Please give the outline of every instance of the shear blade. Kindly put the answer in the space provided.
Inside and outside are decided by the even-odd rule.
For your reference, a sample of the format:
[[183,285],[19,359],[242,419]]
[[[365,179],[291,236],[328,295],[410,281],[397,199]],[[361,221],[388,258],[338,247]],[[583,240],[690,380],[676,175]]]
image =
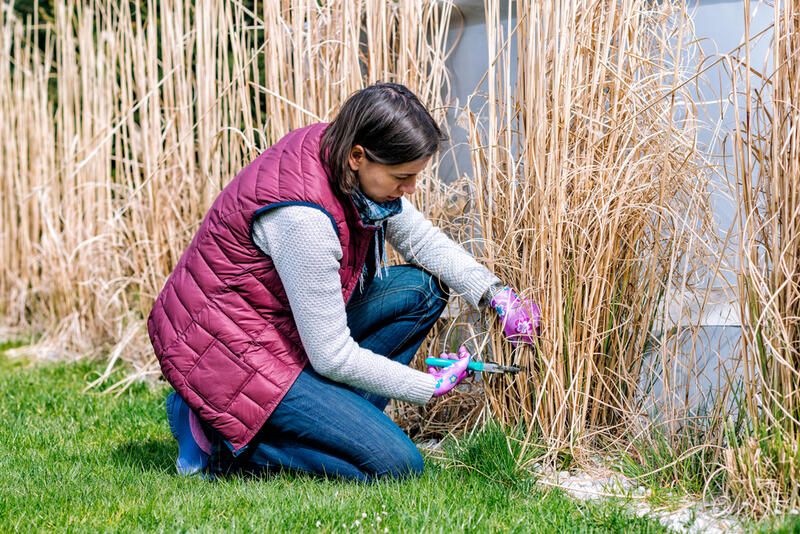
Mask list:
[[485,371],[496,373],[517,373],[521,371],[521,368],[517,366],[508,366],[502,365],[492,362],[486,362],[485,367]]

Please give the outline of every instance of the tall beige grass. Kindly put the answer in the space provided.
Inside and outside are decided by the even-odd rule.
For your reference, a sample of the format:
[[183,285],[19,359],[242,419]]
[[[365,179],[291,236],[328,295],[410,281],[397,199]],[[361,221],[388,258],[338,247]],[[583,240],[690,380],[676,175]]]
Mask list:
[[[509,2],[507,8],[518,12],[517,20],[500,19],[500,0],[486,0],[489,64],[485,94],[475,94],[463,119],[470,134],[474,180],[474,207],[479,223],[473,239],[482,243],[483,260],[505,280],[543,307],[543,335],[537,348],[511,349],[492,322],[485,350],[501,361],[523,365],[528,371],[515,377],[499,377],[488,382],[488,406],[493,415],[510,424],[520,423],[555,451],[579,454],[602,443],[599,437],[619,436],[632,415],[640,414],[638,394],[643,357],[650,337],[664,317],[663,295],[682,280],[679,268],[689,251],[691,239],[706,215],[705,176],[699,169],[693,110],[683,84],[694,74],[687,69],[692,27],[682,2],[607,2],[594,0]],[[669,391],[669,360],[662,378]],[[511,77],[511,62],[516,61],[516,78]],[[676,356],[664,350],[665,361]]]
[[[449,83],[444,67],[451,3],[426,0],[333,2],[322,5],[313,0],[256,2],[253,10],[238,2],[164,0],[139,5],[108,0],[70,0],[58,3],[52,24],[19,19],[5,3],[0,14],[0,130],[5,135],[0,147],[0,233],[3,261],[0,265],[0,319],[7,330],[38,337],[32,351],[54,357],[109,356],[109,368],[122,359],[136,368],[133,376],[158,372],[147,340],[143,322],[159,290],[216,194],[244,165],[290,129],[330,118],[347,95],[373,81],[399,81],[413,88],[441,121]],[[419,202],[433,202],[438,189],[426,180]],[[35,42],[37,32],[45,39],[42,49]]]
[[743,330],[744,396],[740,405],[749,420],[745,433],[726,454],[733,495],[760,515],[800,505],[800,329],[800,131],[800,2],[790,1],[774,3],[774,21],[770,63],[762,66],[751,55],[751,36],[750,1],[745,1],[746,46],[734,73],[735,91],[743,103],[736,107],[737,114],[734,156],[741,224],[740,269],[739,283]]

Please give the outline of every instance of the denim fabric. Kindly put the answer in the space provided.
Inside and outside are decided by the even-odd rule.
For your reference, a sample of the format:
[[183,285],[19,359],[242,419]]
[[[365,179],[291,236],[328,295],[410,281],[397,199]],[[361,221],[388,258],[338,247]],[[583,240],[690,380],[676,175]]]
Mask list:
[[[363,481],[368,481],[383,477],[401,477],[421,474],[423,467],[422,457],[413,442],[383,411],[389,399],[364,392],[321,376],[307,365],[245,452],[234,460],[220,440],[215,438],[210,469],[215,472],[242,469],[253,471],[292,469],[314,474]],[[404,364],[409,363],[446,305],[449,291],[435,278],[414,265],[389,266],[386,277],[372,280],[362,291],[356,291],[346,307],[347,321],[352,336],[359,345]]]

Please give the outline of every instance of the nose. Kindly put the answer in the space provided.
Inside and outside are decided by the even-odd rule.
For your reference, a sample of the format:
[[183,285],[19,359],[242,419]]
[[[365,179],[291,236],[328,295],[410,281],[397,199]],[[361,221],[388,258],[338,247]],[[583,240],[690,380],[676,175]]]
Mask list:
[[402,193],[410,195],[413,194],[416,188],[417,176],[409,179],[403,182],[400,186],[400,190]]

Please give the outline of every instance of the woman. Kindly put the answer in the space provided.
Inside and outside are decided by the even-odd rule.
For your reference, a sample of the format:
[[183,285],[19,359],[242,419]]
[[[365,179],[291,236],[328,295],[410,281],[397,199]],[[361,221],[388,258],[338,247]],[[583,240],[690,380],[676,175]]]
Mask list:
[[[382,83],[358,91],[347,100],[332,124],[316,124],[291,132],[253,161],[221,192],[157,298],[147,324],[164,376],[176,390],[167,400],[168,420],[179,445],[178,471],[183,474],[223,472],[229,464],[268,469],[296,469],[315,474],[362,480],[420,474],[424,462],[412,441],[382,412],[390,397],[421,405],[448,392],[464,378],[471,357],[462,346],[452,366],[420,372],[408,365],[454,290],[475,307],[490,305],[504,317],[506,336],[529,342],[539,323],[539,307],[522,301],[495,276],[424,218],[404,196],[413,192],[418,178],[443,140],[440,129],[416,96],[402,85]],[[383,267],[384,236],[411,265]]]

